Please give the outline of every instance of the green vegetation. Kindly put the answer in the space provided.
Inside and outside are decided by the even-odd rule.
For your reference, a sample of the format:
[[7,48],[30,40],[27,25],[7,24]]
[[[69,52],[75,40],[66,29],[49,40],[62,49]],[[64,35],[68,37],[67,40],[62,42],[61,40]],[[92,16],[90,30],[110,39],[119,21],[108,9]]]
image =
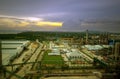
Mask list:
[[59,65],[64,63],[64,62],[61,56],[59,55],[49,55],[47,54],[51,52],[51,50],[47,50],[44,54],[42,62],[42,64],[49,65]]
[[57,39],[62,37],[62,38],[66,37],[64,38],[68,37],[72,38],[73,37],[77,39],[77,38],[82,37],[86,34],[83,32],[45,32],[33,31],[29,31],[27,32],[23,32],[15,34],[0,34],[1,39],[0,37],[1,40],[7,40],[5,39],[9,40],[7,39],[12,40],[12,39],[17,40],[25,39],[30,40],[34,40],[39,39],[39,41],[50,41],[48,40],[56,41]]
[[[78,40],[82,38],[84,38],[85,40],[86,31],[80,32],[55,32],[41,31],[25,31],[27,32],[23,32],[14,34],[0,34],[0,40],[14,40],[12,39],[17,40],[24,40],[22,39],[31,40],[36,40],[37,39],[42,42],[43,41],[55,41],[59,39],[60,38],[74,38],[74,40]],[[90,31],[89,32],[89,39],[91,39],[90,36],[93,35],[99,35],[104,32],[96,32],[92,31],[94,32]],[[119,35],[120,33],[108,33],[111,34]],[[120,41],[120,40],[114,40],[116,41]]]

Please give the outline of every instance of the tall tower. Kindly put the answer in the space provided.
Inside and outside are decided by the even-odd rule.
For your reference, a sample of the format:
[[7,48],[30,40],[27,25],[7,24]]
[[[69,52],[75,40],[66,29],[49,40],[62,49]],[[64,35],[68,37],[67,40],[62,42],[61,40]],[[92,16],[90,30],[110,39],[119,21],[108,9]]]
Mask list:
[[108,44],[109,34],[107,31],[105,34],[104,40],[104,44]]
[[88,30],[86,30],[86,44],[88,44]]
[[116,42],[115,45],[115,49],[114,54],[116,62],[118,60],[120,60],[120,42]]

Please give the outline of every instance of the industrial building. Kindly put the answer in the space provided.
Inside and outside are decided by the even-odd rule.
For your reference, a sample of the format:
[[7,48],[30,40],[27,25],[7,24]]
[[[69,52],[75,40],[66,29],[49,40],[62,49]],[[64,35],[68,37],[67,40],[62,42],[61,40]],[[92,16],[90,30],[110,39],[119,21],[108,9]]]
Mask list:
[[[92,34],[87,30],[84,34],[85,36],[78,38],[80,37],[65,37],[67,38],[62,37],[58,40],[59,39],[52,41],[52,40],[41,42],[40,43],[38,39],[35,41],[25,41],[24,43],[18,42],[22,44],[21,45],[17,45],[17,47],[15,47],[8,42],[3,42],[1,43],[6,45],[1,45],[2,52],[1,50],[0,52],[0,56],[2,63],[0,63],[0,64],[4,66],[4,68],[2,67],[1,71],[4,79],[6,78],[9,79],[37,79],[41,78],[46,79],[52,77],[50,78],[56,77],[54,78],[61,77],[62,79],[63,75],[65,78],[75,77],[73,79],[77,76],[77,77],[82,78],[86,78],[86,76],[89,77],[97,79],[103,79],[101,78],[109,79],[117,76],[119,71],[119,65],[118,61],[120,60],[120,42],[115,42],[115,44],[112,44],[108,45],[108,40],[110,37],[105,38],[105,37],[110,35],[106,34],[95,34],[97,35]],[[9,57],[7,55],[6,57],[2,55],[1,53],[2,53],[4,49],[16,49],[15,54]],[[12,41],[11,43],[17,44]],[[3,56],[3,61],[2,59],[1,55],[2,56]],[[7,43],[9,43],[8,47],[7,44]],[[6,58],[8,57],[9,59]],[[6,62],[8,63],[3,63]]]

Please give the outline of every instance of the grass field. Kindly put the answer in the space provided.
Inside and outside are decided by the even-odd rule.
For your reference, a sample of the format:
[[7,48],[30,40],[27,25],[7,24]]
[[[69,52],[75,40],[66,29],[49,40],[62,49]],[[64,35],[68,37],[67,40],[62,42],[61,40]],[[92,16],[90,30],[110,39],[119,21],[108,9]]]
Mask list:
[[44,54],[42,61],[42,64],[59,64],[57,65],[61,64],[65,63],[64,62],[61,56],[62,55],[48,55],[48,53],[52,52],[49,50],[47,50]]

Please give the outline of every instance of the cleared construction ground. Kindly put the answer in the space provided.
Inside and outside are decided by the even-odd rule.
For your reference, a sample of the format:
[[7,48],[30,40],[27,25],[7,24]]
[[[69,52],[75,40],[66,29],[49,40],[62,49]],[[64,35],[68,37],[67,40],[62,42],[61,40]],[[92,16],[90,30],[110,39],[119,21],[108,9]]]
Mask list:
[[[92,64],[88,64],[80,63],[75,64],[68,60],[64,54],[56,55],[51,55],[47,54],[51,52],[52,51],[46,48],[46,44],[38,43],[34,42],[30,44],[30,46],[28,46],[28,50],[27,51],[23,51],[23,54],[18,58],[14,60],[15,61],[11,63],[13,64],[8,65],[6,69],[7,69],[9,74],[6,75],[5,79],[7,78],[8,79],[37,79],[41,78],[46,79],[61,79],[59,78],[66,79],[81,79],[79,78],[85,79],[89,78],[90,79],[97,79],[101,76],[95,76],[97,75],[93,73],[97,71],[102,72],[104,72],[104,70],[100,68],[93,67],[93,65]],[[87,55],[85,54],[84,54],[85,56]],[[21,63],[18,63],[19,62]]]
[[95,76],[72,76],[66,77],[62,76],[64,77],[61,76],[59,77],[52,77],[42,78],[45,79],[100,79]]

